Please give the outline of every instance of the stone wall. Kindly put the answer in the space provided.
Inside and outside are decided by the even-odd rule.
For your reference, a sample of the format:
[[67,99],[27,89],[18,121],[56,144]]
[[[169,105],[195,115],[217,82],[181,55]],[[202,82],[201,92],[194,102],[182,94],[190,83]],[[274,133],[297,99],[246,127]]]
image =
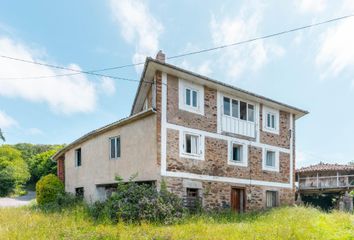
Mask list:
[[207,137],[205,137],[205,156],[204,160],[199,160],[181,157],[179,153],[179,133],[177,130],[167,129],[167,170],[175,172],[186,172],[212,176],[229,177],[276,182],[289,183],[290,167],[290,155],[287,153],[280,152],[279,157],[279,172],[262,170],[262,149],[254,146],[248,146],[248,166],[246,167],[232,165],[228,164],[228,142],[224,140]]
[[279,135],[277,134],[267,132],[263,130],[263,107],[261,104],[260,113],[260,142],[263,143],[267,144],[284,148],[290,149],[290,137],[289,133],[290,123],[290,114],[286,112],[282,111],[279,112]]
[[217,133],[217,91],[204,86],[204,116],[179,109],[178,102],[179,102],[178,85],[178,80],[175,76],[168,75],[167,106],[167,122],[187,127]]
[[200,191],[204,208],[210,210],[224,209],[230,208],[231,204],[231,189],[234,187],[243,188],[245,189],[246,199],[245,209],[247,212],[261,210],[266,208],[266,191],[276,191],[278,194],[278,206],[294,204],[295,198],[294,200],[295,195],[292,189],[284,188],[266,187],[262,186],[233,184],[213,181],[207,181],[191,180],[180,178],[164,177],[163,179],[166,183],[168,190],[176,194],[180,197],[184,197],[186,194],[186,186],[185,181],[191,181],[195,183],[200,183],[201,187]]

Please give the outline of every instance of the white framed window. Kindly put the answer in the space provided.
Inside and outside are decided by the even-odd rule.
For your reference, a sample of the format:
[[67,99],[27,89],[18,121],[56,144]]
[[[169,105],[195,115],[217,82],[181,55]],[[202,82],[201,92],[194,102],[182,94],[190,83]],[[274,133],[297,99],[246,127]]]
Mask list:
[[120,136],[115,137],[109,138],[110,146],[110,159],[119,159],[121,155],[121,143]]
[[199,114],[204,115],[204,87],[190,82],[188,82],[182,79],[179,79],[179,109]]
[[204,136],[195,133],[189,132],[184,132],[180,131],[180,156],[190,158],[202,160],[204,159]]
[[278,192],[276,191],[266,191],[266,207],[269,208],[276,207],[278,204]]
[[79,149],[75,149],[75,165],[76,167],[80,167],[82,165],[82,161],[81,148],[77,148]]
[[263,130],[271,133],[278,134],[279,134],[279,111],[277,110],[266,107],[263,107]]
[[229,144],[229,149],[228,164],[240,166],[247,167],[248,163],[248,148],[246,144],[238,142],[232,141],[230,141]]
[[263,170],[274,171],[280,172],[279,171],[279,151],[272,149],[263,148]]
[[223,114],[230,117],[237,118],[241,120],[253,122],[255,121],[255,107],[253,104],[247,103],[247,102],[235,99],[225,96],[223,96]]

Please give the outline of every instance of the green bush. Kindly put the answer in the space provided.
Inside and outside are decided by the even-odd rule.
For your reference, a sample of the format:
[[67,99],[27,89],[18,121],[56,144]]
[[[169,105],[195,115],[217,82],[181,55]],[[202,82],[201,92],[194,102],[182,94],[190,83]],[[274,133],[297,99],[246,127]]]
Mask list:
[[60,181],[58,177],[53,174],[48,174],[40,179],[37,183],[36,186],[36,199],[39,206],[41,206],[55,203],[60,195],[64,194],[64,184]]
[[160,191],[158,191],[155,186],[133,182],[131,178],[130,182],[124,183],[121,178],[117,178],[118,182],[117,191],[103,203],[97,202],[89,207],[89,214],[96,220],[109,220],[113,222],[117,222],[121,220],[130,223],[141,223],[142,221],[157,222],[166,224],[170,224],[183,217],[185,209],[180,198],[174,194],[167,191],[163,184]]

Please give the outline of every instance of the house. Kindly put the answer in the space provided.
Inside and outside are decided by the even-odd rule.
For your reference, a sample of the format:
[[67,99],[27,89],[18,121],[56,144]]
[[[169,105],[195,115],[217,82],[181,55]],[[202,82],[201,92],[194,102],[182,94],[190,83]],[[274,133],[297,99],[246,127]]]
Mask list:
[[[354,189],[354,165],[349,165],[331,164],[320,162],[319,164],[303,167],[297,170],[296,169],[297,191],[298,198],[305,202],[320,206],[325,209],[331,209],[329,208],[339,207],[339,202],[341,201],[345,204],[347,209],[353,209],[353,202],[348,193]],[[345,200],[349,198],[349,201]],[[336,203],[338,206],[335,206]]]
[[66,191],[84,195],[85,199],[89,201],[103,200],[114,188],[115,176],[119,175],[126,180],[132,175],[138,173],[134,181],[154,184],[158,188],[163,180],[166,184],[169,190],[184,198],[200,198],[204,207],[210,209],[231,207],[234,211],[241,212],[294,203],[295,187],[295,121],[308,113],[308,112],[200,75],[175,66],[165,62],[165,55],[160,51],[155,59],[147,58],[144,67],[131,112],[129,117],[91,132],[68,145],[53,156],[58,164],[58,175],[65,184]]

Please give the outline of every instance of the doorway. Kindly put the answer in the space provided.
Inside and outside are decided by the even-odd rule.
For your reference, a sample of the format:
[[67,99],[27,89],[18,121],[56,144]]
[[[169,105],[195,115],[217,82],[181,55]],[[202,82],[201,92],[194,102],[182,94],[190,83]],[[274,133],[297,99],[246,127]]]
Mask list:
[[232,188],[231,191],[231,210],[234,212],[239,213],[243,213],[245,210],[245,189],[243,188]]

